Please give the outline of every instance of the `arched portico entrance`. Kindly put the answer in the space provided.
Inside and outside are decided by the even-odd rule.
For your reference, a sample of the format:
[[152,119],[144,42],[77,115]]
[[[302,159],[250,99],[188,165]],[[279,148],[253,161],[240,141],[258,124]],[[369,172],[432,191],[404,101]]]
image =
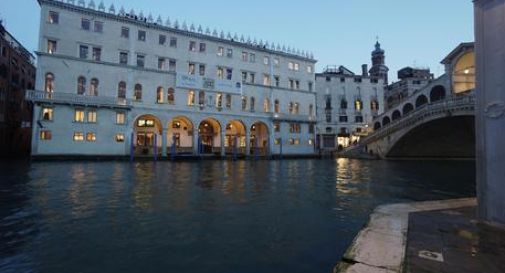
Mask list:
[[245,155],[246,139],[246,130],[245,126],[242,121],[238,120],[232,120],[226,125],[225,130],[226,130],[225,137],[225,150],[226,154],[238,154]]
[[194,128],[193,124],[190,119],[184,116],[178,116],[169,121],[167,129],[167,154],[193,154],[193,138]]
[[161,154],[162,150],[162,126],[160,120],[155,116],[147,114],[140,116],[135,120],[134,127],[134,155],[148,155]]
[[250,129],[250,154],[253,155],[263,156],[267,156],[269,152],[268,148],[269,138],[269,132],[268,127],[265,123],[257,121],[253,124]]
[[199,135],[199,154],[215,154],[219,155],[221,152],[221,139],[220,135],[221,131],[221,127],[220,123],[216,120],[212,118],[207,118],[202,121],[199,125],[198,131]]

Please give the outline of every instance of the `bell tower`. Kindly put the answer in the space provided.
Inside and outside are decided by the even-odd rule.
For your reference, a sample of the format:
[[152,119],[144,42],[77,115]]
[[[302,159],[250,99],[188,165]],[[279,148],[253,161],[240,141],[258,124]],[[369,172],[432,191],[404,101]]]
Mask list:
[[371,77],[381,78],[384,79],[385,84],[388,84],[388,73],[389,69],[385,64],[385,51],[382,49],[380,44],[378,40],[377,40],[374,51],[372,51],[372,66],[369,72]]

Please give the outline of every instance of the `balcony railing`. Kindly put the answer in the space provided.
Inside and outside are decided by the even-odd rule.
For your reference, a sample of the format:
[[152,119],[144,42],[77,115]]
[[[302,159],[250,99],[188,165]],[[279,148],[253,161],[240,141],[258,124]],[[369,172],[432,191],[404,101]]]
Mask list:
[[81,105],[103,106],[112,107],[127,108],[131,108],[132,104],[130,99],[126,99],[114,97],[98,96],[94,96],[80,95],[71,93],[53,92],[48,92],[36,90],[27,90],[25,96],[26,100],[37,102],[44,102],[60,104]]

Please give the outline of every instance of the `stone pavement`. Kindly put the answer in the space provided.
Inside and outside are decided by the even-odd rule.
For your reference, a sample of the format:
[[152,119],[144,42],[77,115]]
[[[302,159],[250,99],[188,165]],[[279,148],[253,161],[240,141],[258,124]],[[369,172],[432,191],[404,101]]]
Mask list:
[[434,211],[414,212],[409,214],[406,257],[404,264],[405,272],[415,273],[436,272],[453,273],[466,272],[470,273],[477,272],[493,273],[498,272],[505,272],[505,230],[482,223],[476,220],[476,207]]

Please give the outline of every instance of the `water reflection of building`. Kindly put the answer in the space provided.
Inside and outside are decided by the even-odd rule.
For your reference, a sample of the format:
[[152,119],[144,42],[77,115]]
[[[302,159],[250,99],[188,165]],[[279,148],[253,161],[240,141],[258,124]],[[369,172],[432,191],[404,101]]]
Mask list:
[[229,154],[249,155],[310,154],[314,152],[315,123],[314,60],[312,54],[293,49],[223,33],[154,18],[132,11],[116,10],[112,5],[108,10],[101,4],[96,7],[92,0],[87,6],[83,1],[55,1],[41,0],[41,21],[38,57],[39,68],[36,86],[27,96],[36,102],[34,118],[41,124],[33,128],[32,155],[126,155],[133,153],[137,155],[206,154],[224,155]]
[[387,68],[384,63],[384,51],[377,42],[375,50],[372,53],[372,62],[373,66],[369,73],[368,68],[366,64],[362,66],[362,73],[357,75],[343,66],[329,66],[321,73],[316,74],[317,109],[318,125],[317,132],[319,143],[319,148],[325,150],[341,149],[358,142],[361,137],[367,135],[370,129],[369,126],[373,118],[383,112],[384,104],[384,89],[387,79]]

